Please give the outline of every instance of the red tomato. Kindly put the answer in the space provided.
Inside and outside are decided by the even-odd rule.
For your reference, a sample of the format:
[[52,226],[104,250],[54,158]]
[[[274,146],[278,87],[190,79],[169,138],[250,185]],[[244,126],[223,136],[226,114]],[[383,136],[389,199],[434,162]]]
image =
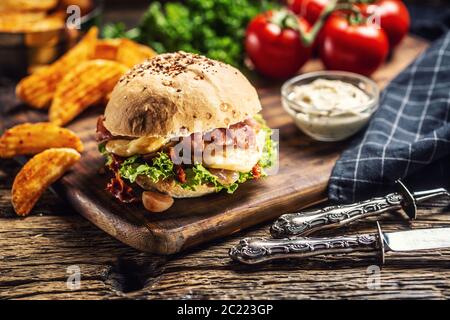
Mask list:
[[[280,25],[272,20],[275,12],[269,11],[256,16],[250,23],[247,28],[245,42],[246,51],[256,70],[268,77],[282,79],[287,78],[295,74],[305,63],[311,57],[311,48],[305,47],[302,43],[299,31],[293,29],[284,25]],[[309,30],[309,24],[303,19],[291,14],[290,19],[296,19],[301,30]]]
[[336,14],[330,16],[324,28],[324,36],[320,54],[321,58],[327,69],[341,70],[359,73],[367,76],[373,73],[385,60],[387,56],[389,48],[388,40],[383,30],[376,26],[367,23],[351,24],[346,16]]
[[328,1],[329,0],[288,0],[288,8],[298,15],[305,18],[308,22],[312,25],[317,21],[322,11],[325,7]]
[[401,0],[378,0],[374,4],[362,5],[361,7],[365,16],[372,16],[374,21],[380,23],[381,28],[385,31],[389,41],[391,49],[395,47],[403,38],[408,32],[410,24],[410,18],[408,10]]

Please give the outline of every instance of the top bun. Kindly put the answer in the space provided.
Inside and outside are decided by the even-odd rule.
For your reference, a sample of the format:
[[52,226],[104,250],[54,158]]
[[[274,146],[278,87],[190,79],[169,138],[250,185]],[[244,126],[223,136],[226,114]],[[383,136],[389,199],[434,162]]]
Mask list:
[[188,135],[195,132],[205,132],[218,128],[227,128],[231,125],[242,121],[260,111],[261,107],[256,90],[243,75],[240,71],[231,66],[199,55],[182,52],[160,54],[152,59],[135,66],[123,76],[115,87],[105,111],[105,118],[104,125],[114,136],[128,136],[132,137],[151,136],[176,137]]

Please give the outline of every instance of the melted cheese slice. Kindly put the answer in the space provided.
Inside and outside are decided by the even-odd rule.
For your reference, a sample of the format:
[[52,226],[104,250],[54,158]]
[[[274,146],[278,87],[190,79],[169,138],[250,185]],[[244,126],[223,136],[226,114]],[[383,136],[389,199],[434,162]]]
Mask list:
[[217,169],[224,169],[234,171],[243,172],[243,173],[251,171],[252,169],[262,157],[262,153],[265,145],[265,132],[261,129],[256,136],[256,143],[254,147],[247,149],[243,149],[236,147],[225,148],[222,152],[211,152],[205,148],[203,155],[203,164],[205,167]]
[[114,139],[107,142],[105,147],[108,152],[124,157],[129,157],[136,154],[147,154],[158,150],[170,140],[162,137],[153,137],[145,136],[143,137],[131,140],[123,139]]

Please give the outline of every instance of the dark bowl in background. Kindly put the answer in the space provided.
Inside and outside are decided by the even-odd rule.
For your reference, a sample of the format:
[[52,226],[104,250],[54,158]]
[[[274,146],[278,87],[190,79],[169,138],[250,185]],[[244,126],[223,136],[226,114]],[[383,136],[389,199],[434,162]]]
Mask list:
[[91,27],[95,25],[100,25],[101,16],[103,11],[103,0],[93,0],[94,5],[92,10],[81,17],[81,29],[70,29],[65,28],[40,32],[19,32],[15,33],[5,32],[0,32],[0,75],[16,79],[24,76],[34,69],[51,63],[57,59],[79,40],[80,37]]

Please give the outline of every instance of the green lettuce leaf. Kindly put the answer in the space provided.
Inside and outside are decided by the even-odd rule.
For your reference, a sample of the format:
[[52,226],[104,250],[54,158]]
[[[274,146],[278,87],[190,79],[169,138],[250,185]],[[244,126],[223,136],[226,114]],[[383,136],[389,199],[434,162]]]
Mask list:
[[[174,169],[174,165],[167,153],[160,152],[152,160],[151,164],[144,161],[141,156],[137,155],[128,158],[120,165],[119,172],[122,178],[129,180],[132,184],[140,174],[151,178],[153,182],[175,177]],[[238,187],[240,183],[243,183],[254,178],[252,171],[245,173],[240,173],[238,181],[229,185],[224,185],[219,182],[217,177],[201,164],[198,163],[193,166],[185,169],[186,177],[186,183],[179,183],[182,188],[191,190],[195,190],[198,185],[207,184],[214,186],[217,192],[225,190],[229,193],[233,193]],[[261,115],[255,115],[255,120],[259,122],[266,135],[266,140],[262,155],[259,163],[262,169],[262,176],[266,176],[264,169],[272,166],[276,160],[276,144],[271,140],[272,130],[266,124]],[[99,145],[99,150],[107,159],[107,165],[113,160],[106,150],[104,142]]]
[[275,163],[276,159],[276,143],[271,139],[272,131],[269,127],[263,127],[262,130],[264,130],[266,135],[265,143],[263,151],[261,158],[259,162],[262,168],[268,168],[272,167]]
[[161,152],[156,155],[152,160],[152,165],[142,161],[142,158],[138,155],[133,156],[124,161],[119,168],[119,172],[122,177],[129,180],[132,183],[134,183],[138,175],[143,175],[149,177],[155,182],[169,178],[174,176],[174,170],[173,172],[174,165],[170,158],[166,153]]
[[217,177],[209,172],[203,165],[199,164],[195,164],[192,168],[185,169],[186,175],[186,182],[181,184],[182,188],[191,190],[195,190],[197,186],[204,184],[208,184],[214,186],[217,192],[218,192],[224,189],[230,194],[234,192],[238,187],[238,183],[233,183],[229,185],[224,185],[219,182]]
[[240,172],[239,174],[238,183],[243,183],[254,178],[253,175],[252,171],[245,173]]
[[265,141],[265,145],[263,151],[262,156],[259,162],[262,168],[269,168],[275,164],[276,160],[276,143],[271,139],[272,133],[272,128],[268,127],[264,119],[261,114],[255,114],[254,118],[261,126],[262,129],[265,133],[266,138]]
[[106,144],[105,142],[98,144],[98,150],[106,159],[105,166],[110,167],[108,166],[112,163],[112,159],[113,160],[111,156],[107,151],[105,146]]

